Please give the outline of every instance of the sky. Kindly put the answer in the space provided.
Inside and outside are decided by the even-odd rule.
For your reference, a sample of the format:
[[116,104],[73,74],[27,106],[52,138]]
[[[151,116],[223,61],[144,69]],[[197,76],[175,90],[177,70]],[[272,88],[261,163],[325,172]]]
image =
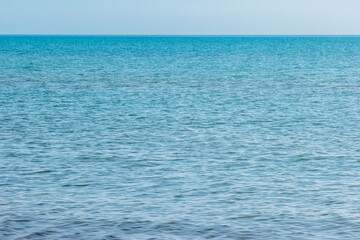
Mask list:
[[349,34],[353,35],[360,34],[360,0],[355,0],[0,0],[0,34],[71,34],[154,35],[303,35],[307,34],[314,35],[330,35],[334,34],[341,35]]

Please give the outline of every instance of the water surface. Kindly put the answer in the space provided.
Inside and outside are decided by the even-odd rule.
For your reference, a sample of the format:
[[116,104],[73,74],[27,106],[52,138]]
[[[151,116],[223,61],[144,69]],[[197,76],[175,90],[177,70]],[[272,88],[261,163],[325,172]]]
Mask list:
[[360,238],[360,37],[126,37],[0,36],[0,239],[356,239]]

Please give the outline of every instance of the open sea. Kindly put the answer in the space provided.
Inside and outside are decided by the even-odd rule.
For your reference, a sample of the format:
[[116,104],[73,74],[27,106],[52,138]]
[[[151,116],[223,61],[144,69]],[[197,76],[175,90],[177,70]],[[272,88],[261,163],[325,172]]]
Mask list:
[[249,239],[360,239],[360,37],[254,37],[60,36],[0,36],[0,239],[9,240],[81,239],[85,240],[146,239],[158,240]]

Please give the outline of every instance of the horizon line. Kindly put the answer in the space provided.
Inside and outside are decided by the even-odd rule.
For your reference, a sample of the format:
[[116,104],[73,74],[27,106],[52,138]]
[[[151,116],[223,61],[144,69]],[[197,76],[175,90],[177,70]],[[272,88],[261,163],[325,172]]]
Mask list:
[[117,37],[115,36],[124,37],[360,37],[360,34],[70,34],[65,33],[63,34],[58,33],[54,34],[41,34],[43,33],[27,34],[18,33],[12,34],[0,33],[0,36],[112,36]]

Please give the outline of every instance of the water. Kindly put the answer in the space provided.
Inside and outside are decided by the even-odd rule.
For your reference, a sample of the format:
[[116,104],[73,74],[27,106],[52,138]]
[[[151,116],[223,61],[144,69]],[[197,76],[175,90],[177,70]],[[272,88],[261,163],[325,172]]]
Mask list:
[[0,239],[360,239],[360,37],[76,37],[0,36]]

